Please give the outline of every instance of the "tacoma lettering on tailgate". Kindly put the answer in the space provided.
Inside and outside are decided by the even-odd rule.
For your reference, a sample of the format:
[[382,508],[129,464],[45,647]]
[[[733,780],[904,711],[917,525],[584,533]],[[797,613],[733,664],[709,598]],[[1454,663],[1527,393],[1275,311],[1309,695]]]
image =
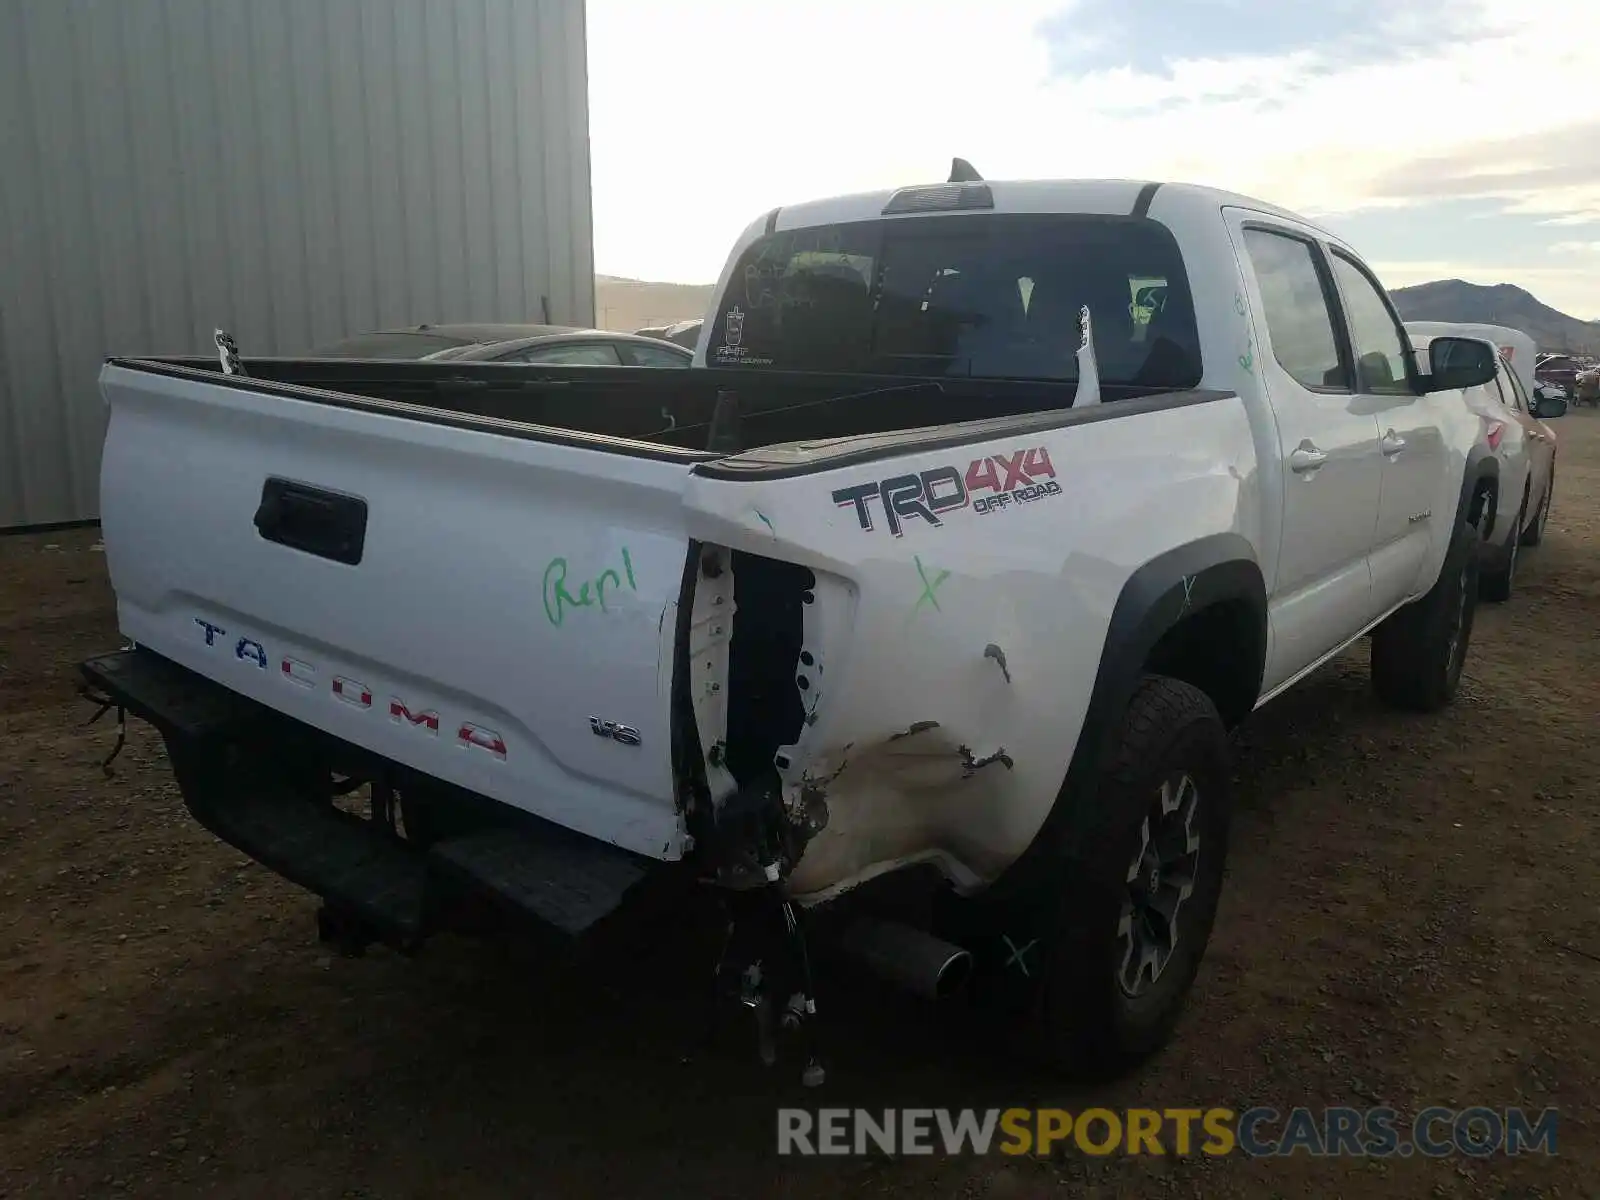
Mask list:
[[[393,724],[416,731],[420,736],[437,737],[443,723],[437,711],[413,709],[402,697],[390,696],[386,705],[376,705],[373,690],[363,682],[343,675],[328,673],[303,660],[280,654],[271,654],[261,641],[247,637],[228,638],[227,629],[196,616],[195,622],[204,632],[205,644],[259,670],[270,670],[275,664],[277,677],[287,684],[306,690],[324,693],[331,701],[364,711],[379,707]],[[454,730],[454,743],[460,747],[482,749],[501,761],[507,757],[507,744],[498,732],[468,721],[448,725]]]

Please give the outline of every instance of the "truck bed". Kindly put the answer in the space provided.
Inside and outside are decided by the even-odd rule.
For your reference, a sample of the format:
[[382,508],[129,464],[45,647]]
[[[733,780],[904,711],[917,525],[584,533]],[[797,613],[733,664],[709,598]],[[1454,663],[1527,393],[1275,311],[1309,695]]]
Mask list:
[[[954,378],[707,368],[686,370],[616,367],[553,367],[512,364],[269,358],[243,360],[246,376],[223,377],[215,358],[170,357],[112,361],[141,370],[202,379],[327,404],[362,407],[435,423],[472,423],[473,417],[539,427],[525,434],[548,440],[603,439],[633,443],[608,447],[616,452],[691,460],[705,456],[718,395],[731,392],[737,397],[740,448],[854,437],[992,418],[1062,411],[1072,406],[1075,382]],[[1159,395],[1151,389],[1104,386],[1105,400],[1124,400]]]
[[[1068,384],[693,369],[684,371],[252,359],[234,376],[201,359],[112,360],[100,380],[110,411],[101,480],[104,538],[122,633],[144,650],[407,775],[466,792],[646,858],[671,861],[708,842],[710,815],[737,794],[828,795],[826,827],[805,857],[797,895],[820,895],[892,864],[936,852],[970,886],[990,876],[1022,849],[1059,785],[1073,724],[1060,688],[1090,668],[1108,617],[1103,587],[1169,536],[1172,513],[1231,513],[1253,469],[1249,424],[1231,392],[1132,393],[1074,410]],[[738,436],[708,448],[718,393],[738,393]],[[1017,814],[1000,825],[970,816],[977,786]],[[1052,714],[1049,733],[1022,714],[1036,704]],[[1135,470],[1155,481],[1148,491],[1123,487]],[[1151,451],[1155,443],[1190,448],[1182,458]],[[851,787],[826,784],[849,761]]]

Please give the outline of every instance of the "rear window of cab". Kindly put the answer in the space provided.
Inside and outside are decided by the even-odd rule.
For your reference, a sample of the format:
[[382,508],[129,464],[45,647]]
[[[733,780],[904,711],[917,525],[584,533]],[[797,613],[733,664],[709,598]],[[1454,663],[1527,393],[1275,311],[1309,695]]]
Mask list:
[[886,218],[773,232],[751,244],[736,263],[707,342],[708,366],[910,375],[1075,380],[1078,312],[1086,304],[1090,309],[1101,382],[1155,389],[1196,387],[1202,367],[1191,296],[1180,252],[1166,227],[1148,218],[982,212]]

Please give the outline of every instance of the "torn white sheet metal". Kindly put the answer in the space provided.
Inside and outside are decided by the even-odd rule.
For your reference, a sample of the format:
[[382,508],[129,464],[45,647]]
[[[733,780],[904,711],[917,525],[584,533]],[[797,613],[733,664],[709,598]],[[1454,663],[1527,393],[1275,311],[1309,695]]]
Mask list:
[[814,902],[881,872],[913,861],[936,860],[958,885],[970,886],[1004,864],[990,860],[957,832],[954,846],[943,845],[944,837],[931,836],[939,827],[981,823],[985,795],[994,798],[1004,790],[996,785],[1016,764],[1003,746],[970,747],[936,721],[925,719],[870,743],[850,745],[833,750],[812,763],[799,790],[827,807],[828,823],[809,844],[789,883],[795,892]]
[[[791,821],[806,822],[811,839],[788,881],[792,892],[809,903],[828,898],[884,871],[916,861],[935,861],[959,887],[974,888],[1003,869],[1009,855],[989,841],[1007,842],[1004,796],[1015,786],[1015,761],[1002,738],[1015,706],[1009,660],[997,642],[973,640],[963,655],[956,640],[975,613],[968,606],[980,596],[968,578],[964,596],[947,590],[956,584],[955,573],[913,561],[905,591],[877,635],[860,635],[877,622],[862,609],[858,589],[831,572],[816,571],[811,600],[802,607],[804,649],[795,674],[807,715],[800,736],[775,757]],[[863,722],[859,702],[877,696],[875,719]]]
[[701,549],[689,629],[689,657],[694,713],[713,805],[718,807],[737,789],[737,782],[725,766],[728,691],[727,686],[729,651],[736,608],[731,553],[722,547],[708,546]]
[[[806,722],[775,758],[791,820],[815,830],[788,879],[792,895],[811,904],[909,862],[932,861],[963,891],[977,890],[999,876],[1031,843],[1059,793],[1085,715],[1118,593],[1134,570],[1174,545],[1233,524],[1255,473],[1250,427],[1243,417],[1219,421],[1215,406],[1193,405],[1143,417],[1001,432],[875,458],[860,456],[872,439],[844,439],[817,449],[839,461],[754,483],[693,475],[685,492],[687,520],[693,538],[810,568],[816,581],[801,636],[820,673],[797,661],[784,667],[805,699]],[[804,459],[808,446],[752,451],[763,460]],[[1098,393],[1091,349],[1082,386]],[[1151,454],[1153,432],[1173,452]]]
[[799,811],[801,785],[805,782],[818,740],[815,730],[826,699],[843,672],[832,669],[836,654],[842,657],[855,604],[854,591],[845,580],[825,573],[817,573],[810,597],[801,603],[802,648],[794,670],[794,680],[805,714],[799,735],[792,744],[779,747],[774,760],[780,780],[784,784],[792,815]]

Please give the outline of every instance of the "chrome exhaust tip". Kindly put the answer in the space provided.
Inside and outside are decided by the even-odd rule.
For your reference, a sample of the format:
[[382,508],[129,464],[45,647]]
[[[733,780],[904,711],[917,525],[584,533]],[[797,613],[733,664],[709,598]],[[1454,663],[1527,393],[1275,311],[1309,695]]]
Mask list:
[[914,927],[890,920],[863,918],[854,922],[845,930],[838,943],[841,951],[880,978],[927,999],[942,1000],[960,990],[972,972],[972,958],[969,951]]

